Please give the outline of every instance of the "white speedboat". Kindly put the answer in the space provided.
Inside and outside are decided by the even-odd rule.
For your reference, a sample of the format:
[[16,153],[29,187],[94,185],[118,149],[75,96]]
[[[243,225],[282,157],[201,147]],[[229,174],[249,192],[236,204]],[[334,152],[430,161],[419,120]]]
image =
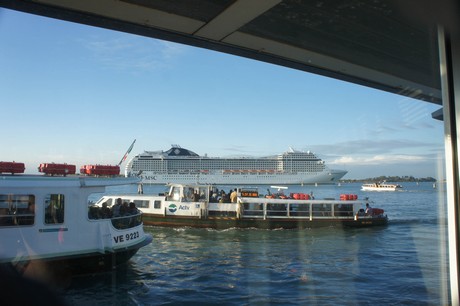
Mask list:
[[119,197],[124,202],[133,202],[144,214],[144,225],[178,227],[182,226],[191,227],[224,229],[231,228],[257,228],[270,229],[285,228],[283,229],[326,227],[332,226],[359,227],[386,225],[388,221],[383,209],[373,208],[372,214],[366,214],[365,210],[368,199],[358,199],[357,195],[342,194],[339,199],[315,199],[309,194],[296,193],[284,194],[285,187],[272,186],[278,188],[279,192],[261,197],[257,188],[231,188],[231,192],[236,192],[236,201],[232,203],[228,193],[224,194],[208,185],[185,185],[173,184],[167,193],[154,195],[140,194],[113,194],[104,196],[94,205],[101,207],[105,204],[110,207]]
[[361,189],[364,191],[395,191],[399,189],[402,189],[402,186],[398,184],[378,183],[370,183],[366,184],[363,184]]
[[34,175],[0,175],[0,263],[12,265],[26,275],[31,271],[56,271],[60,273],[69,272],[73,275],[78,273],[93,272],[110,269],[129,260],[139,249],[152,242],[152,235],[144,233],[141,212],[105,218],[100,214],[93,214],[94,210],[89,201],[91,195],[97,199],[107,186],[124,185],[137,182],[138,180],[123,178],[103,178],[74,176],[56,177]]

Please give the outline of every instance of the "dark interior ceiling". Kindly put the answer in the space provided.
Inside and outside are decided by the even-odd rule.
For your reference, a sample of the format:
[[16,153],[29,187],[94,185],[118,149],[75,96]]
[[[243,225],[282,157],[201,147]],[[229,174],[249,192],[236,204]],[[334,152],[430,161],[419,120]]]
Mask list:
[[37,0],[33,1],[11,0],[0,0],[0,6],[29,13],[181,43],[260,60],[379,89],[434,103],[441,104],[437,36],[437,23],[442,19],[448,27],[457,17],[457,8],[452,6],[448,0],[438,0],[434,6],[427,0],[416,1],[412,0],[395,1],[383,0],[332,0],[328,1],[310,0],[174,0]]

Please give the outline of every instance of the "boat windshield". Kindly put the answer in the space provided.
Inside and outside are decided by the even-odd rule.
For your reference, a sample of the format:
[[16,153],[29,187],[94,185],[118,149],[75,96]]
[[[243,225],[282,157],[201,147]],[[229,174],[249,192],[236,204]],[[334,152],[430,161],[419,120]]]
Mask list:
[[209,200],[209,186],[183,186],[177,185],[179,186],[172,186],[167,197],[167,200],[172,201],[192,202],[207,201]]

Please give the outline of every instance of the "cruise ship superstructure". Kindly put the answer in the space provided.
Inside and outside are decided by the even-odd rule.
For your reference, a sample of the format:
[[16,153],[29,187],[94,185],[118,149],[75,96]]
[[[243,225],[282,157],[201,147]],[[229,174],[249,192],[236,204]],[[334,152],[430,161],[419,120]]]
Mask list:
[[126,165],[125,172],[126,177],[137,176],[142,178],[143,183],[152,184],[162,184],[175,183],[186,184],[193,183],[223,185],[230,184],[334,184],[348,172],[341,170],[331,170],[326,167],[325,162],[309,151],[298,151],[291,148],[286,152],[277,155],[257,158],[251,157],[233,157],[225,158],[201,156],[177,145],[173,145],[168,151],[146,151],[131,158]]

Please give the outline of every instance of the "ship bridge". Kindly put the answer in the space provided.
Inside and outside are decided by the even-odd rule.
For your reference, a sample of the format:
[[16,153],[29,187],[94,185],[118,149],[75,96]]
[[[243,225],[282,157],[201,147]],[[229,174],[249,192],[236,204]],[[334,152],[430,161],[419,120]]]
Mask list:
[[176,145],[177,146],[174,146],[165,152],[164,153],[166,156],[171,157],[199,157],[199,155],[189,150]]
[[451,243],[451,289],[454,303],[459,301],[458,276],[460,272],[458,258],[460,242],[458,215],[460,199],[460,176],[457,137],[457,120],[460,116],[460,19],[459,2],[455,0],[373,0],[333,0],[329,1],[299,0],[179,0],[175,1],[151,0],[0,0],[0,6],[20,11],[189,45],[249,58],[325,76],[386,91],[440,105],[440,110],[434,113],[432,117],[445,120],[447,184],[448,191]]

